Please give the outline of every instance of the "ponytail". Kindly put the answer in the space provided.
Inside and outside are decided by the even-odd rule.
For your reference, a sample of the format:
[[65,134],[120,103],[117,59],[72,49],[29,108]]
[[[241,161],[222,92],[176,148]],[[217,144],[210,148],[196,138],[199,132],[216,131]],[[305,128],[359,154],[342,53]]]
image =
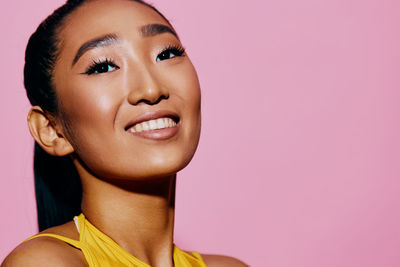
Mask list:
[[[69,157],[56,157],[48,154],[35,142],[34,151],[34,163],[35,189],[39,231],[70,221],[75,215],[79,215],[81,211],[82,187],[75,167]],[[83,0],[73,0],[68,2],[56,10],[39,25],[37,29],[31,36],[28,42],[25,54],[24,79],[24,84],[29,101],[34,106],[39,106],[47,113],[57,117],[58,109],[58,103],[52,80],[55,63],[57,58],[59,42],[57,32],[65,18],[83,2]]]
[[79,176],[69,156],[61,157],[51,156],[46,152],[35,142],[34,155],[34,165],[35,187],[37,209],[38,217],[39,231],[42,231],[50,227],[62,224],[72,220],[73,216],[80,214],[81,210],[82,188]]

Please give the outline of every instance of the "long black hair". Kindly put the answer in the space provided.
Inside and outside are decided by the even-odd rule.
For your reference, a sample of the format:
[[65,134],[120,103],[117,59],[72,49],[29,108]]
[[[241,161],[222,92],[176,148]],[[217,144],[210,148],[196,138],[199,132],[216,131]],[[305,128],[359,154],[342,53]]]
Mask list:
[[[34,152],[34,166],[35,188],[39,230],[40,231],[44,230],[50,227],[62,224],[70,220],[81,212],[82,188],[79,176],[72,162],[70,156],[58,157],[47,154],[37,143],[35,143]],[[40,24],[37,29],[31,36],[28,42],[25,55],[24,78],[24,84],[28,98],[32,106],[39,106],[48,114],[55,116],[59,113],[58,106],[57,96],[54,89],[53,77],[54,67],[58,56],[59,40],[58,33],[65,21],[66,17],[84,3],[92,0],[68,0],[66,3],[57,9]],[[169,22],[157,9],[141,0],[129,0],[137,2],[149,7],[159,14],[169,24]]]

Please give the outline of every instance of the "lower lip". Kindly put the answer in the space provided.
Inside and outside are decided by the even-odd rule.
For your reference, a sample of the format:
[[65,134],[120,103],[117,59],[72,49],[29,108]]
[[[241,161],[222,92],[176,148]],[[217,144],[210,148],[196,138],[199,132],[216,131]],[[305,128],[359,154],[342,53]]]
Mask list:
[[132,135],[148,139],[159,140],[166,140],[171,138],[175,136],[177,133],[179,129],[179,125],[181,125],[179,123],[173,127],[166,128],[153,130],[149,130],[140,132],[128,132]]

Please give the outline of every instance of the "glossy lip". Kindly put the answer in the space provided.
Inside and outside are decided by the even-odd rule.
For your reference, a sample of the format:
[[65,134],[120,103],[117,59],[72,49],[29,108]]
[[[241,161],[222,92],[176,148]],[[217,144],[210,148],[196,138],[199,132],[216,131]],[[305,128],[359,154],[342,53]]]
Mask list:
[[[149,139],[162,140],[168,139],[174,136],[178,131],[180,127],[180,119],[179,115],[174,112],[169,111],[165,110],[161,110],[157,111],[149,111],[142,114],[138,116],[129,122],[125,128],[125,131],[135,136],[138,136]],[[146,121],[157,119],[164,117],[170,118],[176,122],[176,126],[161,129],[151,130],[140,132],[135,133],[127,131],[136,124]]]

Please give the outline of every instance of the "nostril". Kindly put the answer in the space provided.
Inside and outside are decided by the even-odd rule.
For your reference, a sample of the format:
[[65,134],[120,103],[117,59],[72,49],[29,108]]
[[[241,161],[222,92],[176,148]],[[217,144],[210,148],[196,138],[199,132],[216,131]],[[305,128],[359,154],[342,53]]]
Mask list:
[[158,104],[160,102],[169,98],[169,89],[151,77],[146,78],[144,73],[143,81],[139,83],[135,83],[131,88],[127,88],[127,100],[130,104],[135,105],[143,104],[152,105]]
[[169,97],[170,96],[161,95],[156,99],[151,99],[145,98],[141,99],[134,104],[137,105],[141,103],[143,103],[149,105],[155,105],[159,103],[163,100],[167,100]]

